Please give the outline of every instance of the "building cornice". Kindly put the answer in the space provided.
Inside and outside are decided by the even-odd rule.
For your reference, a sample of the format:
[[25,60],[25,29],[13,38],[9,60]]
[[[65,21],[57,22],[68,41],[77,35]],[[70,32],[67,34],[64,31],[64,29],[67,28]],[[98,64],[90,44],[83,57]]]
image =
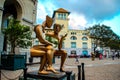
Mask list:
[[25,18],[22,19],[22,20],[28,23],[33,24],[33,22]]

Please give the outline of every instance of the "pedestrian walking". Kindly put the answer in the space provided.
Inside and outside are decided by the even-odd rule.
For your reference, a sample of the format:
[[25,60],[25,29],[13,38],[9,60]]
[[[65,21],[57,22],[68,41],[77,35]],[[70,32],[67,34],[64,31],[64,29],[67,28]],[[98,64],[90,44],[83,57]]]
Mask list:
[[104,53],[104,58],[106,58],[107,54],[106,55],[106,51],[102,52]]
[[115,55],[114,51],[112,55],[112,60],[114,60]]
[[99,56],[99,60],[103,59],[102,58],[102,53],[100,53]]
[[79,63],[78,56],[76,56],[75,59],[76,59],[75,63]]
[[95,60],[95,56],[94,52],[91,52],[91,58],[93,62]]
[[119,53],[119,51],[117,54],[118,60],[120,56]]

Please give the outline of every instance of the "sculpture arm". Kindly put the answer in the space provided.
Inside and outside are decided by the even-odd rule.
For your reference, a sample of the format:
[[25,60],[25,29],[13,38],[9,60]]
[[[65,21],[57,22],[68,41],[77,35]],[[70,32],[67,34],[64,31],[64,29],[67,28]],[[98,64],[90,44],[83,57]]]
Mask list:
[[36,34],[36,36],[40,42],[41,43],[47,45],[51,45],[53,44],[44,39],[42,35],[43,35],[42,29],[44,29],[40,26],[42,25],[38,25],[34,28],[36,29],[34,30]]
[[44,35],[52,37],[58,40],[59,42],[59,38],[57,34],[56,36],[55,34],[51,32],[52,33],[47,33]]
[[47,45],[52,45],[52,43],[48,42],[48,41],[42,38],[38,38],[40,42],[41,43]]
[[58,45],[58,49],[61,50],[62,46],[62,43],[66,36],[67,36],[67,32],[64,36],[63,35],[59,41]]
[[67,35],[67,32],[65,35],[61,37],[62,42],[63,41]]

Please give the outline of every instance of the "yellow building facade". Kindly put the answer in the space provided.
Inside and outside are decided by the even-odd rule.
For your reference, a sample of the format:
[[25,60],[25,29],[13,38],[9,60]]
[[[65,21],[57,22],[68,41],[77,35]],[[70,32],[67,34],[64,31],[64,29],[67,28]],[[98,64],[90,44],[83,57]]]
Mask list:
[[66,33],[68,34],[66,38],[63,43],[63,49],[67,50],[68,54],[69,55],[73,54],[77,55],[81,55],[86,56],[90,55],[90,54],[92,50],[92,44],[91,39],[87,36],[87,32],[84,30],[72,30],[68,29],[69,25],[69,21],[70,19],[68,17],[70,13],[70,12],[62,8],[58,8],[60,9],[55,10],[52,17],[54,19],[54,23],[59,23],[57,24],[63,25],[62,29],[60,33],[60,35],[64,35]]

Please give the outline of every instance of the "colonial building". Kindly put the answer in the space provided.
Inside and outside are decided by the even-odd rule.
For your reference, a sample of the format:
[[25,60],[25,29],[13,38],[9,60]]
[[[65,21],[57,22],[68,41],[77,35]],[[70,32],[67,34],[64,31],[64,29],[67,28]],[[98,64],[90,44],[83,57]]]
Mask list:
[[68,24],[69,20],[69,19],[68,17],[70,13],[70,12],[62,8],[58,8],[60,9],[55,10],[52,17],[54,19],[54,23],[59,23],[57,24],[63,25],[62,29],[60,33],[60,35],[64,35],[66,33],[68,34],[66,38],[63,43],[63,49],[67,50],[68,54],[69,55],[73,54],[80,55],[85,55],[87,56],[88,54],[89,56],[92,49],[92,45],[91,43],[92,43],[90,38],[85,34],[88,33],[84,30],[72,30],[68,29],[69,23]]
[[32,29],[32,28],[36,22],[37,7],[37,0],[0,0],[0,52],[5,50],[5,41],[4,34],[2,34],[2,28],[6,28],[8,23],[8,18],[11,16],[16,19],[21,21],[21,24],[23,24],[31,27],[31,31]]
[[[93,51],[94,47],[94,41],[90,38],[89,37],[87,34],[88,32],[84,30],[72,30],[68,29],[69,25],[68,23],[69,21],[68,15],[69,17],[70,12],[62,8],[60,8],[58,9],[53,12],[53,16],[52,17],[54,21],[54,23],[57,23],[62,25],[63,26],[61,31],[60,34],[60,35],[64,35],[66,33],[68,34],[66,38],[63,43],[63,48],[61,49],[65,49],[67,51],[68,55],[73,55],[71,54],[86,56],[90,56],[92,51]],[[109,48],[105,47],[103,49],[99,49],[103,52],[100,52],[104,55],[106,54],[108,58],[108,55],[111,55],[110,50]]]

